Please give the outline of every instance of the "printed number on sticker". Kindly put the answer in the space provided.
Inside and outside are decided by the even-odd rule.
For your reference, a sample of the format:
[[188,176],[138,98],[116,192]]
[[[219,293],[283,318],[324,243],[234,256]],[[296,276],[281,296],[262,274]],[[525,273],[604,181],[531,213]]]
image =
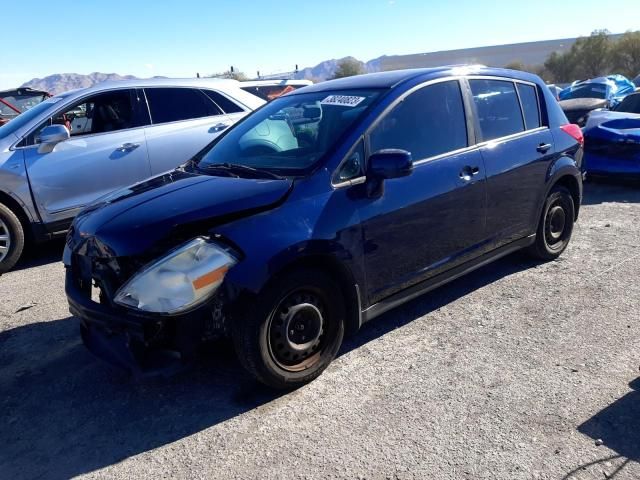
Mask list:
[[337,95],[330,95],[320,102],[321,104],[328,105],[335,105],[349,107],[354,107],[361,103],[366,97],[355,96]]

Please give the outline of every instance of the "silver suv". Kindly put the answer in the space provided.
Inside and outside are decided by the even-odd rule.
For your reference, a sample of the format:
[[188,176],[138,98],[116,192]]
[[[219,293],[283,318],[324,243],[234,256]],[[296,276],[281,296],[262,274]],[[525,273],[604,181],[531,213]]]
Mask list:
[[174,168],[189,159],[229,126],[251,111],[263,105],[265,101],[242,89],[239,82],[232,80],[198,79],[154,79],[102,83],[94,87],[64,93],[50,98],[28,110],[0,128],[0,274],[12,268],[21,256],[26,239],[40,242],[65,233],[73,218],[84,206],[112,191]]

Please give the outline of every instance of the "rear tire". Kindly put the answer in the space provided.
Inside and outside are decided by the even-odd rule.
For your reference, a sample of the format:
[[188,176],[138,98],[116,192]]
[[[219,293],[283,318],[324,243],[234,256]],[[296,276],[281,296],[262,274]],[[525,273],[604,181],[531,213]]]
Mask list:
[[568,245],[573,231],[575,216],[575,207],[573,199],[569,191],[565,187],[557,185],[553,187],[546,200],[539,223],[536,234],[535,243],[529,247],[528,252],[536,258],[546,261],[554,260],[562,254]]
[[268,285],[258,297],[255,303],[246,309],[245,314],[232,324],[232,335],[237,355],[242,365],[260,382],[277,389],[294,389],[312,381],[324,371],[335,357],[343,341],[346,312],[343,295],[335,282],[326,274],[320,271],[304,269],[294,271]]
[[21,223],[17,216],[10,209],[4,205],[0,203],[0,274],[7,272],[17,263],[23,251],[25,243],[25,237],[23,228]]

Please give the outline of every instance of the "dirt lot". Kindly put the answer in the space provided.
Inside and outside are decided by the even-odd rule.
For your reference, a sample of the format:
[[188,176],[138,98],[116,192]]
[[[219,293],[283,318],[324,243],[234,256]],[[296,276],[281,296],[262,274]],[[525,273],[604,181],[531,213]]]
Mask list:
[[80,343],[77,321],[68,315],[63,290],[63,269],[58,260],[62,248],[59,242],[44,248],[23,267],[0,278],[0,478],[66,478],[79,475],[116,478],[268,478],[565,479],[640,478],[640,300],[640,188],[588,184],[584,208],[570,248],[559,261],[541,265],[515,254],[389,313],[368,325],[344,346],[340,356],[320,379],[293,393],[277,395],[255,384],[240,368],[231,350],[223,344],[194,371],[169,380],[137,385],[111,371],[88,354]]

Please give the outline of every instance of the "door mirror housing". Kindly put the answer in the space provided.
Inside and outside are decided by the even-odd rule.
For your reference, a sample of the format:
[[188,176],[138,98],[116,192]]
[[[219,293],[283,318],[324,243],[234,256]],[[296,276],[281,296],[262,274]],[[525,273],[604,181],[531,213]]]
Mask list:
[[413,170],[413,162],[411,153],[405,150],[399,149],[384,149],[375,152],[369,158],[369,172],[372,177],[379,179],[390,179],[404,177],[410,175]]
[[40,134],[40,145],[38,149],[38,153],[42,154],[51,152],[58,143],[68,140],[70,137],[70,131],[63,125],[56,125],[58,124],[45,127]]

